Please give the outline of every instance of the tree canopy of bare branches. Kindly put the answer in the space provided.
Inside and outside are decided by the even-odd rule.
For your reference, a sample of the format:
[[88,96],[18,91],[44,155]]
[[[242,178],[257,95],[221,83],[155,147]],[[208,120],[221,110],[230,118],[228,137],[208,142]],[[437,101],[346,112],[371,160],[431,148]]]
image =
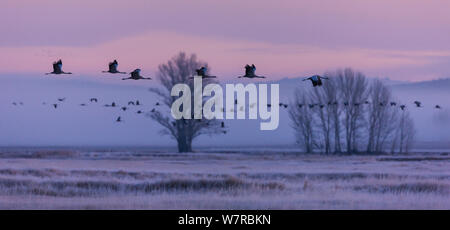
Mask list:
[[348,68],[343,70],[339,70],[324,74],[328,79],[322,87],[317,87],[305,90],[299,89],[295,92],[295,96],[289,110],[289,115],[298,141],[304,148],[306,152],[313,152],[315,148],[329,155],[334,149],[334,153],[341,153],[345,149],[345,153],[352,154],[364,151],[368,153],[378,153],[386,151],[390,143],[392,153],[397,148],[400,153],[408,150],[413,142],[414,134],[414,124],[407,110],[400,110],[398,106],[394,106],[389,103],[394,100],[389,88],[377,79],[371,81],[361,73]]
[[295,99],[296,104],[290,106],[297,106],[293,110],[292,108],[288,110],[289,116],[292,122],[292,126],[296,132],[295,132],[298,143],[303,145],[306,152],[312,152],[314,143],[313,132],[314,134],[313,127],[315,126],[313,116],[310,112],[309,114],[307,107],[309,106],[310,99],[307,94],[298,90],[295,94]]
[[390,102],[393,100],[390,89],[385,86],[380,80],[377,79],[372,82],[370,89],[370,99],[372,103],[368,107],[368,118],[367,116],[368,124],[367,126],[368,130],[368,137],[367,152],[382,152],[389,137],[390,138],[394,138],[394,132],[399,126],[398,120],[399,118],[399,111],[398,107],[394,107],[390,106]]
[[[184,52],[180,52],[165,64],[161,64],[158,69],[157,77],[163,88],[151,88],[150,91],[156,94],[162,101],[162,107],[167,109],[167,111],[163,111],[159,109],[149,113],[149,116],[163,127],[161,134],[171,135],[177,142],[179,152],[192,152],[192,141],[197,137],[204,134],[212,135],[221,133],[223,131],[220,126],[220,121],[213,119],[175,119],[171,116],[170,111],[172,104],[179,97],[171,96],[171,91],[174,85],[182,83],[189,85],[191,92],[194,92],[193,80],[192,78],[195,74],[197,69],[208,66],[207,62],[198,61],[195,54],[188,55]],[[211,79],[203,79],[203,87],[208,84],[215,81]],[[192,104],[192,117],[194,117],[193,103]],[[203,98],[203,103],[207,98]],[[193,101],[193,93],[191,100]]]

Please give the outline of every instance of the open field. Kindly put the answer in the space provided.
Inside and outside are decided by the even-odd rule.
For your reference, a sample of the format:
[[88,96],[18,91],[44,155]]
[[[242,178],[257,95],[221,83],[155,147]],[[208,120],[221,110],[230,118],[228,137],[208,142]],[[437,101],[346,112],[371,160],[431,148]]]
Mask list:
[[27,149],[1,149],[0,154],[0,209],[7,209],[450,209],[450,155],[443,153],[414,154],[397,156],[338,156],[304,155],[293,152],[259,151],[252,152],[226,151],[222,153],[198,153],[182,154],[151,150],[93,150],[67,149],[63,150]]

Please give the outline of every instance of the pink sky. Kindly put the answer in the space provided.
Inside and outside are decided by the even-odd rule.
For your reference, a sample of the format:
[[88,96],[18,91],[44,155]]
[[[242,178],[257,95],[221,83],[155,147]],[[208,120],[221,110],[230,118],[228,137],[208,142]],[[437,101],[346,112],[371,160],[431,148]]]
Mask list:
[[425,80],[450,76],[450,1],[444,0],[365,0],[265,1],[259,0],[239,1],[235,0],[221,1],[195,0],[174,1],[166,0],[93,1],[83,0],[5,0],[0,9],[0,61],[1,73],[41,73],[50,71],[53,60],[63,58],[65,70],[92,76],[105,69],[108,61],[117,58],[120,64],[118,68],[126,72],[138,67],[148,74],[154,74],[158,65],[180,51],[196,52],[201,60],[209,62],[213,73],[224,78],[231,78],[241,74],[246,63],[254,63],[257,67],[257,73],[274,78],[303,76],[343,67],[353,67],[371,76],[405,80]]

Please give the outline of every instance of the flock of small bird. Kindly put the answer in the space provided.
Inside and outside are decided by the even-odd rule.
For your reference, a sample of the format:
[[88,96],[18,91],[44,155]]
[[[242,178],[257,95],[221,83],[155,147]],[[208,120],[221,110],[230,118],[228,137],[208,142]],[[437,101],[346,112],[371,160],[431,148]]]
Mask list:
[[[316,107],[322,109],[326,106],[337,106],[340,104],[339,103],[335,101],[333,102],[329,101],[331,102],[324,104],[315,103],[311,104],[297,104],[298,108],[303,108],[303,106],[308,106],[308,108],[312,109]],[[403,104],[399,105],[395,102],[391,101],[393,102],[379,102],[378,105],[382,107],[385,106],[389,106],[394,107],[398,105],[398,106],[402,111],[406,109],[407,105]],[[346,102],[340,103],[345,107],[351,106],[358,107],[362,105],[367,105],[372,103],[370,101],[366,101],[363,103],[352,103]],[[418,108],[422,108],[424,107],[420,101],[414,101],[413,104]],[[434,108],[436,109],[440,109],[443,108],[439,105],[435,105]],[[286,108],[288,108],[286,104],[279,103],[281,107],[282,105]],[[272,105],[268,104],[268,108]]]
[[[138,100],[130,100],[132,101],[128,101],[127,106],[120,106],[115,102],[110,103],[112,104],[107,104],[103,105],[104,107],[119,108],[121,109],[119,110],[125,111],[129,110],[131,106],[140,106],[144,105]],[[58,108],[60,104],[61,104],[67,101],[65,97],[63,98],[57,98],[58,103],[51,104],[54,109]],[[226,127],[225,126],[225,122],[221,121],[220,126],[222,128],[221,132],[225,134],[227,133]],[[98,103],[100,99],[96,98],[90,98],[89,101],[91,103]],[[115,121],[115,122],[120,123],[124,122],[122,116],[118,116]],[[12,104],[15,106],[25,105],[24,104],[23,102],[14,102]],[[142,114],[145,112],[142,110],[137,110],[136,113],[138,114]],[[152,108],[151,112],[149,113],[153,113],[157,111],[156,108]],[[157,102],[153,105],[157,106],[160,106],[160,102]],[[87,104],[85,103],[81,103],[80,106],[87,106]],[[47,105],[47,103],[43,101],[42,105]],[[173,126],[176,126],[176,122],[172,122]],[[210,125],[207,121],[206,126]],[[196,121],[200,122],[200,119]]]
[[[138,100],[132,100],[127,103],[127,105],[119,106],[118,103],[114,102],[114,101],[110,104],[104,104],[103,107],[119,108],[120,110],[125,111],[130,110],[131,106],[135,106],[135,107],[144,105]],[[62,104],[66,102],[66,98],[64,97],[62,98],[57,98],[57,102],[55,103],[50,103],[49,105],[53,107],[54,109],[58,109]],[[96,104],[100,101],[99,100],[98,98],[89,98],[89,103],[94,104],[92,103]],[[22,106],[25,104],[22,102],[13,102],[12,105],[17,106]],[[122,116],[118,116],[116,120],[116,122],[123,122]],[[144,112],[143,110],[139,109],[136,112],[136,114],[143,114]],[[82,107],[88,106],[88,103],[87,103],[82,103],[78,105]],[[156,111],[155,107],[149,112],[156,112]],[[156,101],[155,106],[159,106],[160,104],[161,103],[157,102]],[[42,105],[47,105],[48,103],[43,101]]]
[[[337,106],[341,104],[345,107],[352,106],[358,107],[362,105],[367,105],[372,103],[366,100],[364,103],[355,103],[351,104],[348,102],[338,103],[337,101],[331,102],[331,101],[325,104],[316,103],[308,104],[297,104],[298,108],[302,108],[304,107],[312,109],[314,108],[318,108],[322,109],[326,106]],[[120,110],[125,111],[130,110],[130,106],[142,106],[143,104],[138,100],[132,100],[128,101],[127,105],[120,106],[114,101],[109,104],[104,104],[103,107],[119,108]],[[393,107],[398,105],[398,106],[401,110],[405,110],[407,106],[404,104],[399,105],[395,102],[381,102],[377,104],[380,106],[389,106]],[[57,98],[58,103],[50,104],[56,110],[60,105],[66,101],[65,97],[61,98]],[[424,107],[420,101],[414,101],[413,104],[418,108],[422,108]],[[284,103],[279,103],[279,107],[287,109],[289,105]],[[22,102],[13,102],[12,105],[17,106],[22,106],[25,104]],[[98,103],[98,98],[90,98],[89,101],[91,103]],[[118,116],[115,122],[123,122],[122,116]],[[135,114],[142,114],[145,112],[142,110],[137,110]],[[83,107],[88,106],[88,103],[82,103],[78,105]],[[435,105],[434,109],[440,109],[443,108],[439,105]],[[156,112],[156,108],[153,108],[149,111],[152,113]],[[220,127],[224,128],[225,126],[224,122],[222,122]],[[156,106],[160,106],[159,101],[154,104]],[[238,105],[238,100],[236,99],[234,104]],[[256,103],[250,105],[250,107],[255,107]],[[267,107],[272,107],[272,104],[267,104]],[[42,105],[47,105],[47,103],[43,101]],[[244,109],[242,105],[240,111]],[[229,111],[234,112],[234,108]],[[222,113],[224,110],[222,107]]]

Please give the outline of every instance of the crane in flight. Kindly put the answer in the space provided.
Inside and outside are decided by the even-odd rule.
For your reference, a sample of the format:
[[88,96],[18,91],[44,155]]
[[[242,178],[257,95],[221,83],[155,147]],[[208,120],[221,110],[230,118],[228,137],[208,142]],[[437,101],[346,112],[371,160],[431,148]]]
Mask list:
[[[201,67],[200,69],[196,69],[196,72],[197,76],[201,76],[203,78],[201,79],[210,78],[216,78],[216,76],[213,76],[207,75],[207,71],[208,71],[207,67]],[[189,78],[191,79],[195,78],[193,77]]]
[[327,77],[323,77],[319,75],[314,75],[308,78],[303,79],[303,81],[305,81],[310,80],[312,83],[313,87],[319,86],[323,86],[322,79],[328,79]]
[[124,78],[121,80],[151,80],[151,78],[149,77],[144,77],[140,75],[141,69],[135,69],[134,71],[130,73],[132,75],[128,78]]
[[103,73],[120,74],[126,74],[126,72],[121,72],[117,69],[118,65],[118,64],[117,60],[113,60],[115,61],[109,63],[108,66],[108,71],[102,71]]
[[63,74],[73,74],[70,72],[64,72],[62,69],[62,61],[61,59],[59,60],[58,61],[53,63],[53,72],[47,73],[46,74],[46,75],[51,74],[58,74],[56,75]]
[[240,76],[237,78],[267,78],[264,76],[259,76],[255,74],[256,68],[254,64],[251,65],[251,66],[247,64],[245,67],[245,74],[244,76]]

